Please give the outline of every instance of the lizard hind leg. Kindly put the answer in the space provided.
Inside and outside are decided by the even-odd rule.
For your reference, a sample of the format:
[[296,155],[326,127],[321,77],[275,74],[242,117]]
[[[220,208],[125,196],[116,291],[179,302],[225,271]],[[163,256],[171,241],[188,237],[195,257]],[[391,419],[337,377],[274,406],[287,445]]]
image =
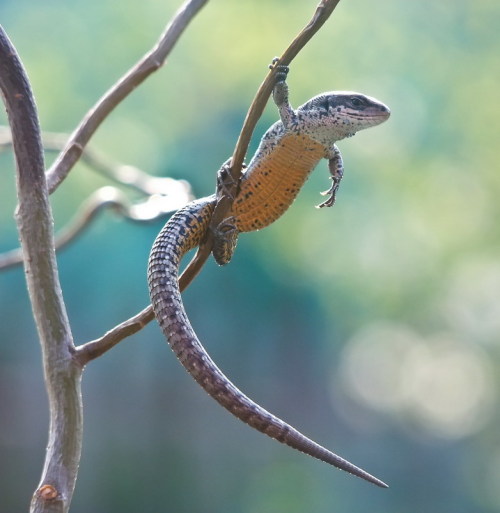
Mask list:
[[[213,238],[213,242],[212,253],[217,263],[222,266],[230,262],[236,247],[239,231],[236,226],[236,220],[234,216],[229,216],[221,221],[215,228],[212,228]],[[238,183],[232,176],[231,171],[231,159],[228,159],[221,167],[217,175],[217,187],[216,191],[217,197],[226,196],[234,200],[237,193]],[[245,163],[242,168],[246,168]]]
[[[238,185],[238,181],[233,178],[231,171],[231,164],[232,158],[229,158],[221,167],[218,171],[217,176],[216,192],[218,200],[222,196],[229,196],[233,201],[237,192]],[[243,162],[242,169],[246,169],[246,165]]]
[[223,220],[213,231],[214,239],[212,251],[214,258],[219,265],[224,265],[230,262],[235,250],[239,233],[240,233],[236,226],[236,221],[234,215]]

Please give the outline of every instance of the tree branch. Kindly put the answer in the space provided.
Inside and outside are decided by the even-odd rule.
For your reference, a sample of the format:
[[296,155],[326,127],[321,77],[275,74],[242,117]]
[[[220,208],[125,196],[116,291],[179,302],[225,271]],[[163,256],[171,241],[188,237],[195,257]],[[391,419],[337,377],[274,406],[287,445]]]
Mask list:
[[[261,116],[274,86],[276,68],[276,64],[269,72],[259,88],[248,111],[241,131],[234,150],[231,162],[231,173],[235,187],[227,187],[218,198],[210,223],[211,228],[217,227],[220,223],[230,212],[234,199],[237,195],[244,158],[247,152],[249,143],[257,122]],[[327,20],[336,7],[340,0],[322,0],[318,5],[313,16],[309,22],[290,44],[276,63],[282,65],[289,65],[293,59]],[[195,255],[183,272],[180,278],[188,285],[200,271],[209,256],[212,249],[213,241],[212,230],[208,229],[205,240],[199,247]]]
[[162,66],[170,52],[189,23],[201,8],[206,4],[208,0],[186,0],[169,23],[160,39],[153,49],[149,52],[104,94],[94,107],[89,111],[72,135],[65,148],[48,171],[47,176],[49,191],[52,193],[66,177],[81,155],[87,143],[100,125],[115,107],[151,74]]
[[31,512],[67,512],[72,498],[80,459],[82,438],[81,365],[74,356],[75,349],[59,282],[55,255],[52,213],[48,199],[48,179],[51,192],[59,185],[82,154],[83,149],[94,132],[114,107],[148,76],[162,65],[166,57],[191,19],[208,0],[187,0],[176,14],[156,47],[148,54],[111,89],[86,116],[47,175],[44,171],[43,151],[37,114],[29,82],[15,49],[0,26],[0,87],[9,118],[16,162],[18,195],[18,208],[16,216],[25,263],[25,270],[30,298],[42,348],[45,378],[49,399],[50,417],[49,438],[41,481],[32,498]]
[[113,347],[125,338],[134,334],[142,329],[143,327],[154,319],[154,313],[151,305],[150,305],[128,320],[113,328],[100,338],[79,346],[76,349],[76,357],[82,366],[86,365],[90,361],[100,356]]
[[[138,332],[150,322],[154,319],[154,313],[151,305],[150,305],[134,316],[116,326],[99,338],[76,347],[75,356],[83,367],[90,361],[100,356],[126,338]],[[182,275],[179,281],[180,292],[184,290],[190,282],[182,279]]]
[[82,431],[81,368],[72,357],[74,345],[60,286],[53,244],[52,216],[50,207],[44,170],[43,152],[36,109],[28,79],[16,51],[0,26],[0,87],[6,107],[13,136],[13,142],[17,174],[18,206],[16,217],[21,243],[25,256],[25,273],[34,316],[42,348],[45,378],[49,398],[50,416],[49,438],[45,463],[40,484],[33,497],[31,507],[33,512],[66,512],[73,494],[81,448]]
[[[59,251],[80,236],[102,210],[111,209],[124,218],[134,222],[148,223],[171,214],[179,208],[178,199],[173,202],[169,197],[158,195],[153,196],[140,203],[131,204],[122,192],[114,187],[107,186],[97,190],[81,205],[75,216],[55,237],[55,249]],[[21,247],[13,250],[0,254],[0,271],[21,265],[23,261],[23,252]]]
[[[111,161],[100,152],[93,148],[86,146],[82,152],[81,159],[88,166],[102,175],[118,183],[132,188],[146,195],[161,195],[179,198],[178,206],[172,208],[180,208],[191,199],[191,188],[186,180],[178,180],[168,177],[153,176],[134,166]],[[69,138],[68,134],[43,131],[41,135],[45,152],[59,152],[64,149]],[[9,127],[0,126],[0,152],[12,148],[12,137]]]

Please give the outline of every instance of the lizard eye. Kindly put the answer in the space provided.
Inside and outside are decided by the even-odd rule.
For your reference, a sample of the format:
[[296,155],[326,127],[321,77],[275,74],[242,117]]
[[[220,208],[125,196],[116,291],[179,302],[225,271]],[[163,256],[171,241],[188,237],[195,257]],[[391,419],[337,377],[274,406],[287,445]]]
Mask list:
[[363,103],[361,99],[357,97],[352,97],[350,100],[352,105],[355,107],[360,107]]

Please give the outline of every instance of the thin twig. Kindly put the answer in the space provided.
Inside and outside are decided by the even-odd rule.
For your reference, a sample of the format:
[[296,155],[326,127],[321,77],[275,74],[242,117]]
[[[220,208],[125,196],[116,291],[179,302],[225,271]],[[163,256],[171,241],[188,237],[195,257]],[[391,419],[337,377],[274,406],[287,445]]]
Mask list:
[[81,345],[76,348],[76,357],[82,366],[86,364],[90,361],[100,356],[113,347],[125,338],[134,334],[139,331],[147,324],[154,319],[154,313],[151,305],[150,305],[128,320],[113,328],[100,338]]
[[[167,195],[172,198],[179,198],[178,206],[173,208],[180,208],[192,198],[190,184],[184,180],[178,180],[168,177],[153,176],[134,166],[111,161],[99,151],[86,145],[81,156],[81,161],[94,170],[117,183],[130,187],[146,195]],[[70,137],[68,134],[43,131],[41,135],[45,152],[60,152],[64,149]],[[10,129],[4,126],[0,126],[0,152],[12,148],[12,139]]]
[[52,218],[44,170],[43,151],[36,109],[28,79],[16,51],[0,26],[0,87],[7,110],[12,133],[17,174],[18,206],[16,217],[22,247],[26,258],[25,271],[29,294],[42,349],[45,378],[49,398],[50,416],[49,438],[45,463],[39,487],[34,493],[31,505],[31,512],[67,512],[74,489],[81,450],[82,431],[81,368],[72,357],[74,345],[60,286],[54,248]]
[[[75,241],[90,225],[99,213],[106,209],[110,209],[122,217],[133,222],[148,223],[172,214],[178,207],[176,202],[172,204],[170,198],[163,196],[153,196],[143,202],[131,204],[122,192],[114,187],[106,186],[94,192],[80,207],[74,217],[55,237],[55,247],[58,252],[70,243]],[[19,266],[23,264],[23,252],[21,247],[13,250],[0,254],[0,271]]]
[[[83,367],[90,361],[100,356],[112,348],[124,339],[136,333],[154,319],[154,314],[151,304],[139,313],[116,326],[99,338],[76,347],[75,352],[75,356]],[[184,290],[190,282],[184,281],[181,276],[179,280],[179,284],[180,292]]]
[[47,173],[47,180],[50,192],[53,192],[66,177],[81,155],[88,142],[97,129],[115,107],[151,74],[161,67],[181,35],[189,23],[201,8],[206,4],[209,0],[186,0],[169,23],[157,44],[142,58],[119,80],[109,89],[86,115],[72,135],[65,148],[58,157]]
[[[261,116],[272,91],[275,80],[276,64],[269,72],[259,88],[249,109],[233,153],[231,164],[231,170],[234,186],[224,188],[212,215],[210,225],[214,229],[228,214],[237,195],[239,181],[241,177],[242,166],[252,134],[258,121]],[[289,65],[293,59],[328,19],[340,0],[322,0],[318,5],[311,20],[290,44],[276,63],[282,65]],[[213,243],[213,233],[210,228],[203,243],[199,247],[195,255],[183,272],[180,278],[188,285],[200,271],[210,254]]]

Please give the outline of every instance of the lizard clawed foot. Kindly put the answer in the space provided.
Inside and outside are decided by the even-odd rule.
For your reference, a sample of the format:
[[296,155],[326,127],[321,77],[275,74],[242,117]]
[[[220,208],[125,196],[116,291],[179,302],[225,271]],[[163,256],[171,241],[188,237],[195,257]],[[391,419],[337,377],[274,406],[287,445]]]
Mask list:
[[289,67],[287,66],[278,64],[280,60],[278,57],[275,57],[272,62],[269,66],[269,69],[277,69],[275,77],[276,79],[276,83],[280,82],[284,82],[286,79],[289,71]]
[[340,184],[340,179],[334,177],[330,177],[333,183],[331,187],[327,190],[319,193],[324,196],[329,195],[329,198],[325,201],[317,206],[317,208],[330,207],[334,205],[336,200],[336,194],[339,188]]
[[[238,183],[233,177],[231,173],[231,159],[228,159],[221,167],[217,173],[217,181],[216,192],[218,197],[223,196],[221,195],[227,196],[234,200],[235,196],[236,190]],[[242,167],[243,169],[247,166],[243,163]]]
[[214,258],[219,265],[226,265],[231,259],[236,247],[239,231],[236,226],[236,221],[234,215],[225,219],[214,229],[213,228],[214,239],[212,251]]
[[271,69],[277,69],[274,77],[275,81],[273,92],[273,100],[278,107],[280,112],[280,117],[286,128],[290,123],[292,118],[294,118],[294,112],[288,101],[288,86],[286,80],[290,67],[278,64],[279,60],[280,59],[276,58],[273,61],[273,65],[270,65]]
[[334,145],[332,149],[331,157],[328,164],[330,172],[330,178],[332,181],[332,185],[328,190],[321,193],[323,195],[329,195],[329,198],[325,201],[317,206],[317,208],[329,207],[333,206],[336,200],[336,195],[338,191],[341,181],[343,177],[344,171],[342,159],[340,152],[336,146]]

